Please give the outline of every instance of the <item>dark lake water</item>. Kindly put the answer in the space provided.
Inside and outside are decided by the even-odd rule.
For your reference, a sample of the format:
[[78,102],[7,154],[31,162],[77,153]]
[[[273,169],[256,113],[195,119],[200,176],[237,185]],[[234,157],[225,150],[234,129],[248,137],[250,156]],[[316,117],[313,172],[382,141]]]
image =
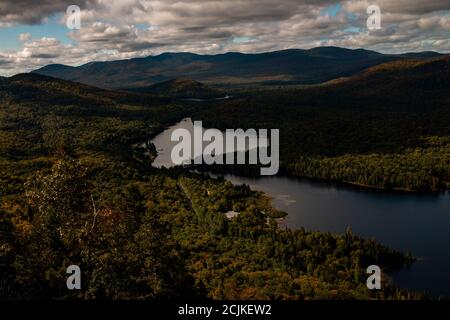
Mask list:
[[[272,177],[250,178],[232,175],[223,175],[235,184],[249,184],[253,189],[262,191],[271,196],[275,207],[288,213],[288,217],[282,223],[289,228],[298,228],[303,227],[309,230],[324,231],[335,233],[344,233],[349,226],[354,233],[366,237],[372,237],[383,244],[404,252],[408,251],[420,259],[410,267],[390,275],[396,284],[401,287],[427,292],[436,297],[450,298],[450,197],[449,193],[437,195],[395,194],[365,190],[328,183],[278,176]],[[153,141],[160,153],[155,162],[154,166],[171,166],[170,155],[171,146],[170,139],[171,132],[176,128],[187,128],[193,124],[187,119],[161,133]]]

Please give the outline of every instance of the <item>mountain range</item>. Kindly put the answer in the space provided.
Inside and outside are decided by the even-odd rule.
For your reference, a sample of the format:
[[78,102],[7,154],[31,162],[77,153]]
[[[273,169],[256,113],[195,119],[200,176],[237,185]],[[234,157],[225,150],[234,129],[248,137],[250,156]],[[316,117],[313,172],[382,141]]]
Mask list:
[[34,73],[110,89],[139,88],[178,78],[186,78],[211,84],[231,85],[242,84],[313,84],[320,83],[341,77],[347,77],[355,74],[369,67],[400,59],[426,59],[440,56],[439,53],[431,52],[409,53],[397,55],[390,55],[362,49],[349,49],[334,47],[320,47],[307,50],[295,49],[254,54],[235,53],[235,52],[213,55],[202,55],[190,53],[164,53],[160,55],[124,60],[101,62],[92,62],[76,67],[58,64],[49,65],[34,71]]

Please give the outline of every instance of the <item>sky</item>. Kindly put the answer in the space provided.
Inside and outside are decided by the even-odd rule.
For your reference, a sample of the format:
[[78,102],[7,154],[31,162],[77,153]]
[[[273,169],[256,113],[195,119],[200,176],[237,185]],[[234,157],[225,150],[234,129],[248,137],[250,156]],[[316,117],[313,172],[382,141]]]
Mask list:
[[[0,0],[0,75],[7,76],[36,69],[49,64],[58,63],[76,66],[93,61],[118,60],[159,54],[165,52],[192,52],[202,54],[215,54],[234,51],[247,53],[262,52],[294,48],[307,49],[320,46],[336,46],[350,48],[363,48],[386,53],[396,53],[425,51],[450,52],[450,0],[346,0],[342,1],[320,0]],[[381,11],[381,29],[369,30],[367,26],[367,8],[371,5],[377,5]],[[80,7],[80,30],[69,29],[66,24],[67,20],[71,21],[66,9],[72,4]]]

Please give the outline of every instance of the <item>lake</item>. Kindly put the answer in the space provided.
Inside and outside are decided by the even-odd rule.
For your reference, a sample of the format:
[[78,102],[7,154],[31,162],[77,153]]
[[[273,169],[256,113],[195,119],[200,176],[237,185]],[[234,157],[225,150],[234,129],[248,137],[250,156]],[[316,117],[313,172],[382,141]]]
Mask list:
[[[450,197],[448,193],[439,195],[401,194],[364,190],[353,187],[335,184],[281,176],[251,178],[232,175],[224,175],[225,178],[236,184],[249,184],[253,189],[262,191],[273,198],[273,204],[276,208],[288,212],[288,217],[281,223],[286,227],[336,233],[343,233],[350,227],[354,233],[366,237],[373,237],[379,242],[398,250],[411,253],[420,259],[411,266],[390,275],[398,286],[415,290],[424,291],[436,297],[440,296],[450,298]],[[178,128],[192,129],[191,119],[184,119],[179,123],[167,129],[152,140],[158,151],[158,156],[153,165],[157,167],[172,167],[170,152],[174,143],[170,141],[171,132]]]

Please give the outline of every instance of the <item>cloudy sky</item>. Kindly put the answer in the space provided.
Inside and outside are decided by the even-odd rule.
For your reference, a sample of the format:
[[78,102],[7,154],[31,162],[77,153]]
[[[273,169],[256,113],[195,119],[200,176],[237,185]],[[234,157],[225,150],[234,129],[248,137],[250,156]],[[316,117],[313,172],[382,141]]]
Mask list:
[[[205,54],[214,54],[232,51],[249,52],[260,52],[291,48],[309,48],[319,46],[338,46],[350,48],[365,48],[387,53],[433,50],[446,53],[450,52],[450,0],[350,0],[344,1],[322,0],[0,0],[0,75],[10,75],[20,72],[26,72],[51,63],[78,65],[95,60],[113,60],[154,55],[164,52],[186,51]],[[78,5],[81,9],[81,29],[72,31],[66,26],[67,16],[66,10],[69,5]],[[374,4],[381,8],[381,30],[367,30],[367,8]]]

